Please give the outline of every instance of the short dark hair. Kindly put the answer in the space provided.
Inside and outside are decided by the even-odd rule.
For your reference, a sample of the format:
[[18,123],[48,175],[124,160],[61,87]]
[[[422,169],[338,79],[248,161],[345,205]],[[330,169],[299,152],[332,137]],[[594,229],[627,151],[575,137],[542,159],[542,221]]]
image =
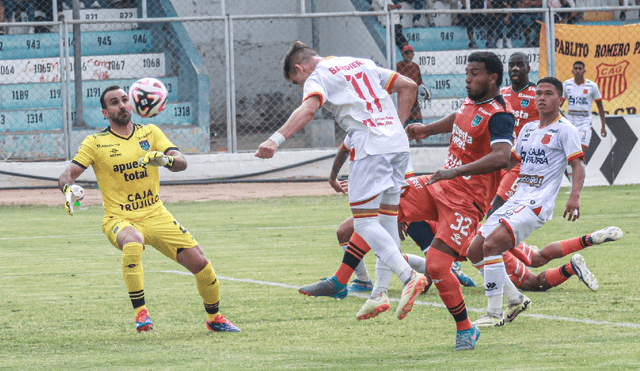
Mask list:
[[481,51],[483,52],[475,52],[469,55],[467,59],[467,63],[476,62],[483,63],[485,67],[489,74],[493,74],[494,73],[498,75],[497,82],[496,81],[497,87],[501,86],[503,79],[503,72],[504,68],[501,60],[495,53],[489,52]]
[[105,96],[108,92],[121,89],[121,87],[117,85],[112,85],[108,87],[102,92],[102,93],[100,97],[100,102],[103,110],[107,108],[105,100]]
[[562,82],[558,79],[554,77],[549,76],[543,78],[539,80],[537,84],[539,85],[542,83],[548,83],[553,85],[556,89],[560,97],[561,96],[563,95],[563,86]]
[[575,65],[581,65],[583,68],[584,70],[585,66],[584,62],[580,61],[576,61],[573,63],[573,67],[575,67]]
[[287,53],[284,60],[283,64],[283,68],[284,76],[287,81],[290,81],[290,73],[295,65],[308,61],[310,58],[318,55],[314,50],[306,45],[300,41],[296,41],[291,47]]

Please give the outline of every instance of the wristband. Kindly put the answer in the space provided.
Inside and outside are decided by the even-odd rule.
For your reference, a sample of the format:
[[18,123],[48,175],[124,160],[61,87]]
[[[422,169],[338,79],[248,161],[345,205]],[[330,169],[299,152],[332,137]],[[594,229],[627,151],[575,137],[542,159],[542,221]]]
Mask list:
[[278,146],[278,147],[287,139],[278,131],[276,131],[269,139],[275,142]]

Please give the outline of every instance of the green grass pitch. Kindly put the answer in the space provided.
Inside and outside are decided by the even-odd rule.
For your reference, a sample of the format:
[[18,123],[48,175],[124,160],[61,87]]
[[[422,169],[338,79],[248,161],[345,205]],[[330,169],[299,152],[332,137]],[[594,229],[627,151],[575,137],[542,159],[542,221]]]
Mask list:
[[[600,283],[599,292],[591,292],[575,277],[545,293],[528,293],[533,306],[512,323],[498,329],[484,329],[474,351],[454,352],[455,328],[453,320],[442,304],[434,287],[419,300],[407,319],[399,321],[393,316],[397,302],[392,302],[392,310],[373,320],[358,322],[354,316],[365,300],[363,296],[349,296],[343,301],[299,295],[297,288],[334,273],[343,256],[335,237],[336,228],[350,213],[345,196],[298,197],[230,202],[176,203],[167,205],[178,221],[191,232],[203,248],[221,281],[221,311],[243,331],[239,333],[208,333],[204,327],[205,313],[193,279],[186,270],[148,246],[143,256],[147,305],[156,327],[151,333],[138,334],[134,329],[133,311],[122,279],[120,254],[101,233],[102,208],[94,205],[67,217],[62,204],[58,207],[20,206],[2,207],[3,222],[0,228],[0,370],[409,370],[640,370],[640,304],[638,284],[640,252],[640,186],[586,187],[581,196],[582,217],[573,224],[561,218],[567,195],[561,190],[553,220],[526,240],[541,247],[552,241],[585,234],[610,225],[620,226],[625,234],[621,240],[580,251]],[[482,287],[462,288],[471,320],[478,318],[487,304]],[[467,261],[462,268],[481,286],[482,279]],[[399,298],[402,285],[394,278],[389,297]],[[420,254],[414,243],[404,241],[403,251]],[[546,268],[556,267],[569,261],[570,256],[551,262]],[[365,260],[373,276],[375,264],[372,253]]]

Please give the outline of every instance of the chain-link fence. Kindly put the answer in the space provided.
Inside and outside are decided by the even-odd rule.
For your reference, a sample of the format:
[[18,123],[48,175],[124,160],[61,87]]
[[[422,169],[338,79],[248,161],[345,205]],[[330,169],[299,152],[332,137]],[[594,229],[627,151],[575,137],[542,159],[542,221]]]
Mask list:
[[[627,27],[638,22],[638,6],[582,2],[575,8],[521,7],[524,2],[493,2],[493,9],[484,9],[484,1],[469,0],[469,11],[458,1],[413,0],[400,3],[401,8],[389,11],[385,0],[299,0],[237,1],[105,0],[69,1],[5,0],[0,8],[0,141],[1,159],[69,159],[84,137],[109,125],[102,113],[98,97],[110,85],[121,85],[125,90],[140,77],[155,77],[164,82],[170,92],[168,105],[160,115],[150,119],[134,117],[136,123],[157,123],[185,153],[252,151],[288,118],[301,101],[301,89],[284,80],[281,61],[292,43],[299,39],[323,55],[345,55],[370,58],[380,65],[395,69],[405,68],[410,61],[418,65],[420,82],[430,90],[431,98],[417,101],[418,121],[429,123],[458,109],[465,96],[465,69],[467,56],[476,49],[488,49],[499,55],[507,67],[508,56],[519,50],[529,56],[531,82],[544,75],[556,75],[563,80],[570,78],[574,61],[583,58],[587,68],[586,77],[600,84],[607,114],[635,114],[639,92],[634,91],[629,57],[640,53],[637,29]],[[340,144],[345,134],[330,114],[322,109],[310,125],[282,146],[286,149],[333,148]],[[447,134],[411,145],[448,145]],[[589,37],[566,24],[599,25]],[[595,35],[605,39],[596,45],[587,44]],[[504,85],[511,84],[506,73]],[[406,44],[412,48],[403,53]]]

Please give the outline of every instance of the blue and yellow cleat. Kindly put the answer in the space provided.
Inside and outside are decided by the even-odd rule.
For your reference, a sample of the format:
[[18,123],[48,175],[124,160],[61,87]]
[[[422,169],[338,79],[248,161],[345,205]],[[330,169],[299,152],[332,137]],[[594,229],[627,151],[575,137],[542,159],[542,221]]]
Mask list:
[[480,336],[480,331],[474,324],[470,329],[457,331],[456,340],[456,344],[455,351],[464,350],[474,350],[476,342]]
[[154,327],[154,325],[150,318],[148,314],[148,310],[146,309],[142,309],[136,317],[135,322],[137,332],[141,333],[142,332],[147,332],[151,331]]
[[206,326],[209,331],[218,332],[241,332],[241,330],[230,322],[224,315],[218,314],[213,321],[207,321]]
[[367,281],[357,280],[359,279],[354,279],[348,287],[348,291],[351,292],[371,292],[373,287],[373,284],[371,280]]

